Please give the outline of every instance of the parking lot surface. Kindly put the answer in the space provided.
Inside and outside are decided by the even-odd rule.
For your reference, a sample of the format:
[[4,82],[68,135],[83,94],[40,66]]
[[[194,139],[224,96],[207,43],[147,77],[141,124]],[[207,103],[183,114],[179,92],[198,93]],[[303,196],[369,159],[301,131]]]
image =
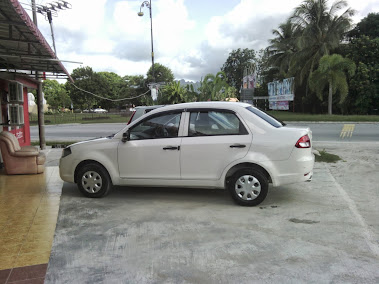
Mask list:
[[270,189],[267,199],[259,207],[243,207],[235,205],[227,192],[213,189],[151,188],[135,188],[117,187],[107,198],[91,199],[82,197],[74,184],[63,184],[59,215],[45,283],[379,283],[379,211],[378,207],[379,163],[378,145],[358,146],[354,144],[330,144],[317,147],[340,155],[343,160],[335,164],[316,163],[312,182]]

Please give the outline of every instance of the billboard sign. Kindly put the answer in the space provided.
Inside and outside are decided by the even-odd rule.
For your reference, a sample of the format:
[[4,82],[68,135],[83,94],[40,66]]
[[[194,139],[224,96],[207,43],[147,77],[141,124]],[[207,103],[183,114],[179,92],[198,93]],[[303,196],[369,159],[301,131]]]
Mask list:
[[282,82],[278,81],[276,81],[268,83],[268,87],[269,101],[293,101],[294,99],[294,77],[290,78],[288,78],[283,80]]
[[289,101],[270,101],[269,104],[269,108],[273,110],[289,110]]
[[285,79],[281,82],[279,81],[275,81],[268,83],[269,106],[270,109],[277,110],[289,110],[289,101],[293,101],[294,99],[294,77],[289,78]]

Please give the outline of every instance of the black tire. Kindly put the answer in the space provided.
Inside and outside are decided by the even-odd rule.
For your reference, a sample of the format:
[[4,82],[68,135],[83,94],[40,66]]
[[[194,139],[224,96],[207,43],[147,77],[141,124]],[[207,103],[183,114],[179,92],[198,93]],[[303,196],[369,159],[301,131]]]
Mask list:
[[91,163],[85,165],[79,169],[77,177],[77,185],[81,193],[87,197],[94,198],[98,198],[106,196],[110,192],[112,188],[112,183],[108,173],[103,166],[95,163]]
[[261,203],[266,198],[268,191],[268,180],[266,176],[261,172],[257,170],[253,169],[241,169],[234,174],[228,183],[228,189],[232,197],[237,204],[244,206],[255,206]]

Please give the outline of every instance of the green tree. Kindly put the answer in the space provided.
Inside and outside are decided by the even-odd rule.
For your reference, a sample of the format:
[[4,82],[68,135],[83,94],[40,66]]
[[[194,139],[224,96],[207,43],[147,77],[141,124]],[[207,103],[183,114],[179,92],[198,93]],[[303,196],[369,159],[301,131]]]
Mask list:
[[113,101],[125,97],[121,95],[121,89],[124,82],[122,78],[115,73],[111,72],[97,72],[94,78],[96,83],[97,83],[98,87],[96,94],[105,98],[103,99],[99,98],[98,102],[98,107],[106,109],[114,108],[119,107],[125,103],[122,101]]
[[340,102],[344,101],[348,93],[348,88],[346,72],[350,76],[354,75],[356,66],[352,60],[345,58],[338,54],[331,55],[327,55],[323,56],[320,60],[319,65],[317,70],[311,74],[310,86],[317,94],[322,101],[323,93],[325,87],[328,87],[328,114],[332,115],[332,108],[333,96],[338,90],[340,94]]
[[363,36],[366,36],[373,39],[379,37],[379,13],[369,13],[367,17],[363,18],[356,26],[356,27],[347,34],[351,38],[359,38]]
[[195,91],[193,84],[189,84],[185,86],[186,90],[186,102],[195,102],[199,100],[199,93]]
[[356,73],[350,81],[349,97],[352,97],[352,101],[353,109],[354,113],[365,114],[378,114],[379,106],[379,84],[378,80],[379,76],[379,69],[369,65],[359,62],[357,68]]
[[215,75],[211,74],[207,74],[201,82],[201,87],[199,88],[200,92],[200,100],[207,100],[214,101],[221,100],[225,99],[228,95],[228,90],[230,87],[226,81],[225,73],[223,72],[219,72]]
[[379,37],[371,38],[365,35],[360,35],[355,38],[352,38],[350,43],[344,45],[341,52],[348,58],[354,61],[357,67],[356,73],[350,80],[349,100],[344,104],[344,108],[348,111],[355,113],[366,114],[378,114],[379,106]]
[[236,90],[240,90],[244,73],[244,70],[248,67],[250,67],[251,63],[256,61],[256,55],[254,50],[247,48],[243,49],[239,49],[231,51],[226,61],[222,66],[221,71],[225,73],[226,81],[230,86],[233,86]]
[[293,56],[294,60],[294,68],[299,68],[299,81],[302,82],[305,78],[309,79],[309,75],[316,69],[320,60],[324,55],[328,55],[335,51],[343,39],[346,32],[350,29],[354,12],[352,9],[348,8],[341,12],[341,10],[347,7],[347,2],[343,0],[336,1],[328,8],[328,0],[304,0],[302,4],[296,7],[291,20],[299,31],[300,35],[295,39],[298,50]]
[[69,97],[64,84],[61,84],[55,80],[45,80],[42,85],[43,93],[44,91],[44,96],[50,108],[54,110],[58,110],[62,108],[69,108],[71,105],[71,101],[70,97]]
[[268,63],[273,66],[278,68],[278,71],[288,75],[292,62],[293,64],[294,55],[298,52],[297,39],[300,35],[300,30],[296,29],[296,25],[292,23],[291,19],[289,19],[284,23],[280,24],[278,29],[275,29],[272,31],[275,37],[270,40],[270,45],[267,50],[269,56]]
[[[171,69],[159,63],[154,63],[154,68],[155,82],[165,82],[166,84],[174,81],[174,77],[173,73]],[[150,67],[147,73],[147,82],[150,83],[154,81],[153,79],[152,72],[152,67]]]
[[67,90],[75,108],[87,109],[91,109],[94,105],[98,105],[99,99],[91,93],[97,94],[99,86],[98,85],[98,75],[93,71],[91,67],[81,67],[73,70],[71,76],[74,81],[74,85],[70,82],[66,82],[66,90]]
[[148,93],[144,96],[139,96],[145,93],[149,90],[146,84],[146,80],[143,75],[127,75],[122,78],[123,82],[120,89],[120,96],[125,97],[134,98],[129,100],[124,101],[124,104],[145,105],[150,105],[152,104],[152,100],[150,96],[150,92]]
[[320,110],[320,105],[314,92],[309,92],[310,76],[317,68],[322,56],[336,53],[345,36],[346,32],[350,29],[352,20],[353,10],[347,7],[347,2],[343,0],[337,0],[329,7],[327,0],[305,0],[299,6],[295,8],[291,17],[284,23],[280,25],[278,29],[273,31],[275,36],[271,41],[268,50],[270,57],[269,62],[273,68],[265,73],[279,80],[285,77],[295,77],[296,94],[294,103],[301,107],[302,111],[308,111],[315,112]]
[[173,104],[182,103],[186,102],[186,88],[185,88],[181,86],[179,81],[175,82],[171,82],[163,87],[159,93],[158,96],[158,103],[161,104]]

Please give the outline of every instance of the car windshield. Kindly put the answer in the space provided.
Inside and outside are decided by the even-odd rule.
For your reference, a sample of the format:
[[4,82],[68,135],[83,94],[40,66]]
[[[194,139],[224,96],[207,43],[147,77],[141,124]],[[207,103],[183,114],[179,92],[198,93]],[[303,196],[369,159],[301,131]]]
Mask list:
[[251,107],[247,107],[246,109],[253,113],[273,126],[277,128],[279,128],[286,125],[285,123],[277,119],[263,111],[258,109],[258,108],[250,106]]

